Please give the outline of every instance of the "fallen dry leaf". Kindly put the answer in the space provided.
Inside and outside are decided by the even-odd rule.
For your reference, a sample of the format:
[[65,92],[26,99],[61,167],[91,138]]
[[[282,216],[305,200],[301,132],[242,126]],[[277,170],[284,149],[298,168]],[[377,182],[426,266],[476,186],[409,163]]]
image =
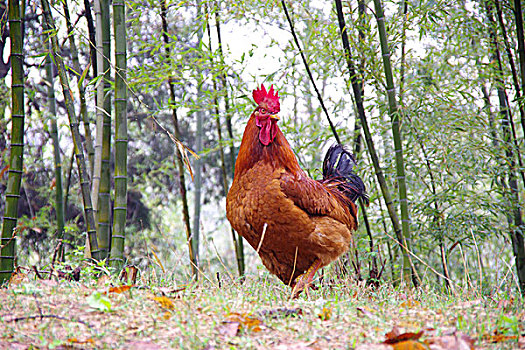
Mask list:
[[260,326],[262,325],[261,320],[250,314],[240,313],[229,313],[226,318],[226,322],[236,323],[236,322],[240,325],[242,330],[248,330],[254,332],[259,332],[262,330]]
[[421,343],[417,341],[409,340],[407,341],[403,341],[393,344],[393,349],[396,350],[426,350],[426,347]]
[[332,308],[323,307],[322,311],[318,314],[318,316],[321,320],[326,321],[326,320],[330,320],[332,315]]
[[492,335],[485,335],[483,336],[483,340],[491,343],[496,343],[505,342],[511,340],[516,340],[518,336],[514,335],[508,335],[498,334],[494,334]]
[[88,338],[84,340],[80,340],[76,338],[70,338],[69,337],[68,342],[76,344],[94,344],[95,342],[92,338]]
[[123,286],[111,287],[109,288],[108,293],[122,293],[126,291],[127,291],[133,287],[135,287],[132,285],[121,285]]
[[22,283],[23,281],[27,280],[27,274],[25,274],[23,273],[21,268],[19,267],[18,266],[11,276],[9,281],[9,285],[12,286],[18,285]]
[[160,304],[160,306],[166,309],[172,310],[176,307],[171,299],[164,296],[157,297],[153,296],[154,297],[149,297],[153,300]]
[[386,344],[395,344],[400,342],[404,342],[410,340],[418,340],[423,335],[423,331],[416,333],[409,332],[405,333],[400,333],[400,332],[397,326],[394,326],[392,330],[385,335],[387,339],[383,342]]

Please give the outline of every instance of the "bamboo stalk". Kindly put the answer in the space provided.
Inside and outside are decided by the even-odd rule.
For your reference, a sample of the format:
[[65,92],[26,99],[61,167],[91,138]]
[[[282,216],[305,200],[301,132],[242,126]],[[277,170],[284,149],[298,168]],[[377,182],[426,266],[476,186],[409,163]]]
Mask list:
[[5,203],[6,201],[5,211],[3,219],[2,230],[0,241],[0,286],[9,280],[13,271],[16,251],[16,231],[15,231],[18,215],[18,203],[20,196],[21,181],[23,170],[24,124],[25,119],[24,110],[24,78],[23,63],[24,59],[23,50],[22,27],[22,18],[20,4],[19,0],[8,0],[8,17],[10,33],[11,49],[10,59],[11,61],[12,75],[11,92],[12,96],[11,103],[11,134],[8,179]]
[[[179,181],[181,197],[183,209],[183,219],[185,227],[191,268],[193,278],[197,280],[198,274],[197,263],[193,249],[194,246],[191,232],[190,219],[188,205],[184,171],[184,166],[181,152],[178,147],[176,147],[177,163],[179,174]],[[170,103],[172,110],[172,119],[174,126],[175,139],[180,140],[180,130],[179,128],[177,111],[175,105],[175,85],[170,75],[168,82],[170,93]],[[167,20],[167,7],[166,0],[160,0],[162,27],[162,33],[165,46],[166,59],[170,59],[170,53]]]
[[[85,140],[83,143],[85,150],[88,156],[90,175],[93,171],[94,153],[93,142],[91,132],[85,96],[85,92],[84,83],[79,83],[78,85],[80,101],[80,114],[83,125]],[[79,57],[77,48],[73,33],[74,27],[71,23],[69,10],[67,1],[63,1],[63,6],[67,29],[71,53],[73,70],[78,82],[82,72],[80,68]]]
[[116,272],[120,272],[124,264],[124,255],[125,235],[127,208],[127,160],[128,144],[127,121],[127,93],[126,76],[127,66],[126,23],[125,4],[123,0],[113,0],[113,22],[115,41],[115,96],[114,100],[115,106],[115,171],[114,175],[115,189],[115,199],[113,215],[113,230],[111,238],[111,252],[109,261],[110,265],[116,269]]
[[[400,128],[400,112],[398,108],[396,100],[392,69],[390,59],[390,52],[385,24],[385,20],[381,0],[374,0],[374,5],[376,12],[376,16],[380,40],[386,84],[389,112],[391,120],[395,154],[396,166],[396,173],[398,186],[401,216],[402,233],[405,246],[410,250],[411,245],[410,222],[408,204],[406,180],[404,164],[404,160]],[[415,276],[411,276],[416,288],[419,283],[415,278]]]
[[352,62],[352,57],[346,29],[346,26],[342,10],[342,5],[340,0],[335,0],[338,18],[348,69],[350,76],[352,88],[355,98],[357,109],[368,150],[381,191],[383,195],[396,237],[401,248],[401,252],[403,257],[403,277],[406,283],[410,283],[411,269],[415,272],[411,259],[407,251],[408,248],[405,243],[405,238],[403,235],[402,230],[392,199],[390,192],[380,165],[379,160],[368,124],[363,103],[360,83],[356,74],[354,66]]
[[84,155],[81,149],[81,140],[78,121],[75,113],[73,101],[68,79],[65,70],[63,59],[60,54],[57,38],[54,34],[56,31],[54,21],[51,15],[50,7],[47,0],[42,0],[43,11],[46,22],[52,33],[50,37],[52,45],[54,61],[56,65],[62,88],[73,139],[73,144],[78,170],[84,208],[84,212],[86,223],[86,228],[93,258],[100,259],[100,253],[97,240],[91,197],[89,191],[89,175],[87,171]]
[[[57,223],[57,230],[56,235],[58,239],[64,239],[64,205],[62,179],[62,166],[57,121],[55,95],[53,77],[53,66],[51,57],[52,53],[51,41],[47,38],[48,50],[48,54],[46,58],[46,73],[48,97],[48,102],[50,118],[50,132],[53,144],[55,169],[55,211]],[[64,255],[64,245],[60,243],[59,247],[58,256],[62,259]],[[44,24],[44,28],[48,27]]]
[[95,153],[93,182],[92,189],[93,206],[96,216],[98,241],[102,260],[108,256],[110,247],[110,185],[110,163],[111,141],[111,101],[109,92],[110,70],[109,60],[110,50],[109,1],[105,0],[95,0],[95,6],[97,45],[97,58],[98,76],[101,80],[97,88],[97,111]]

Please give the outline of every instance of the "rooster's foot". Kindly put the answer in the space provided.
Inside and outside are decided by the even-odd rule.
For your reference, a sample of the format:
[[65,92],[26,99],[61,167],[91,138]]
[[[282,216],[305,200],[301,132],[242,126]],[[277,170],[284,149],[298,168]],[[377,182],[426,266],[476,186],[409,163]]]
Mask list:
[[296,299],[304,289],[309,298],[309,288],[316,289],[318,288],[312,285],[313,279],[317,271],[321,266],[321,260],[316,260],[308,270],[304,273],[300,275],[295,279],[291,295],[291,299]]

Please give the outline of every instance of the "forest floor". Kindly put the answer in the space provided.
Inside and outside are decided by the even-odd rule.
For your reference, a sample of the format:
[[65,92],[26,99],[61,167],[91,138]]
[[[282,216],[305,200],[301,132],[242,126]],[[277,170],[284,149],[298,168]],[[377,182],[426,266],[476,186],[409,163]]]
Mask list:
[[457,292],[453,295],[438,294],[429,290],[405,291],[386,285],[370,288],[351,280],[323,283],[318,290],[313,290],[295,300],[289,300],[290,290],[268,274],[261,277],[249,276],[243,284],[233,281],[205,281],[186,286],[140,280],[134,285],[114,286],[110,278],[104,277],[98,280],[82,279],[78,282],[37,278],[19,273],[18,279],[14,279],[8,288],[0,289],[0,349],[285,349],[510,349],[525,348],[523,301],[511,297],[482,296],[472,292]]

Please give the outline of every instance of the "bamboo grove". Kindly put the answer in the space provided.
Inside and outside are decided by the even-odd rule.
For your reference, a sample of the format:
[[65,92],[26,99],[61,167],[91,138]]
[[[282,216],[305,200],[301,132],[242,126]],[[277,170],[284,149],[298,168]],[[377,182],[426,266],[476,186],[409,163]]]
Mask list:
[[37,256],[41,264],[48,263],[54,251],[65,264],[79,256],[118,272],[129,263],[181,279],[201,280],[227,274],[234,278],[257,272],[253,250],[244,249],[242,238],[230,227],[224,215],[224,200],[233,177],[236,154],[244,126],[251,110],[250,91],[259,83],[275,84],[284,101],[282,127],[303,168],[318,178],[322,153],[334,140],[354,150],[360,164],[358,171],[370,191],[370,207],[360,203],[360,227],[351,250],[334,270],[338,273],[363,273],[360,263],[369,262],[368,278],[390,279],[393,284],[430,285],[452,292],[460,285],[476,285],[481,291],[502,288],[504,282],[525,293],[525,250],[523,212],[525,188],[524,146],[525,128],[525,47],[523,32],[523,9],[520,0],[482,0],[457,2],[362,0],[237,2],[197,0],[191,2],[157,1],[89,1],[12,0],[0,4],[1,48],[0,81],[0,146],[6,146],[1,155],[2,228],[0,262],[0,283],[7,282],[15,269]]

